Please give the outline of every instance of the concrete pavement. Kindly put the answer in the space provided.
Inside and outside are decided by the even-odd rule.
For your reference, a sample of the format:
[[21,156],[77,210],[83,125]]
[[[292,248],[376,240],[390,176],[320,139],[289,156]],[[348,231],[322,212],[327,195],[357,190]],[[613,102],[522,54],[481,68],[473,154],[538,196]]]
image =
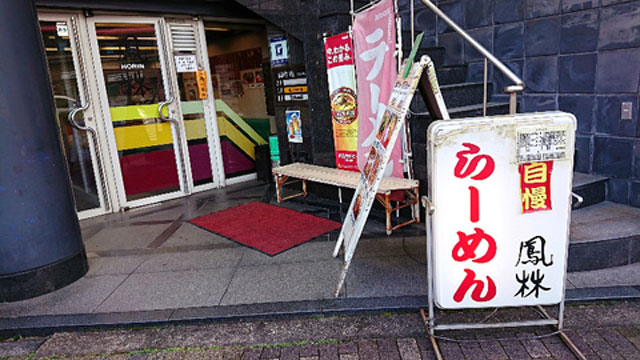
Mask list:
[[[84,220],[81,224],[90,264],[90,272],[76,283],[52,293],[24,301],[0,304],[0,336],[49,332],[79,327],[162,324],[211,319],[239,319],[287,314],[306,314],[329,315],[341,313],[391,311],[413,311],[426,305],[426,278],[424,225],[420,224],[397,230],[388,238],[385,233],[383,218],[374,213],[368,222],[357,250],[341,296],[334,299],[333,293],[343,261],[331,257],[338,231],[319,237],[274,257],[268,256],[189,224],[188,219],[251,201],[273,201],[273,186],[254,181],[167,202],[162,205]],[[568,273],[567,297],[570,301],[635,298],[640,297],[640,263],[633,263],[606,269]],[[292,200],[280,205],[339,221],[341,214],[336,206],[311,197],[310,201]],[[588,208],[574,213],[575,222],[589,224],[599,217],[594,210]],[[625,208],[616,212],[618,218],[625,212],[631,212],[626,227],[617,226],[618,230],[628,231],[637,209]],[[618,208],[604,204],[601,210],[610,213]],[[616,223],[609,220],[610,226],[616,228]]]

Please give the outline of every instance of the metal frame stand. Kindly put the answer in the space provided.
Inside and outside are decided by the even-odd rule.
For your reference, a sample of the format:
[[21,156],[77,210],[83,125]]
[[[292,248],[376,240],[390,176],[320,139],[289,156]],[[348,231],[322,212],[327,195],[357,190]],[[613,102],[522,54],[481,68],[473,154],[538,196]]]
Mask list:
[[482,329],[512,327],[543,326],[555,326],[560,338],[579,359],[586,360],[586,358],[570,339],[563,330],[564,305],[564,296],[559,304],[558,317],[554,318],[540,305],[534,306],[545,319],[516,321],[510,322],[484,323],[462,323],[436,324],[436,320],[434,303],[433,268],[432,249],[433,243],[431,224],[431,216],[437,209],[427,196],[422,196],[422,203],[426,210],[425,215],[427,245],[426,247],[427,265],[428,317],[423,308],[419,311],[421,315],[428,332],[433,349],[437,359],[443,359],[437,340],[435,333],[436,330],[451,330]]

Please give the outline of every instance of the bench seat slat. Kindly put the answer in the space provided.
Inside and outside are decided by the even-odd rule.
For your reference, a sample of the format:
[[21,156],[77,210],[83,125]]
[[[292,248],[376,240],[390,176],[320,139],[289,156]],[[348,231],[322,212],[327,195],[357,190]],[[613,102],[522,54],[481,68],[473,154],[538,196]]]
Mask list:
[[[360,182],[361,174],[357,172],[320,166],[316,165],[300,163],[291,164],[275,168],[272,171],[274,175],[286,176],[342,187],[356,189]],[[398,178],[386,178],[385,176],[382,180],[377,192],[380,193],[385,193],[389,191],[412,189],[418,187],[418,180]]]

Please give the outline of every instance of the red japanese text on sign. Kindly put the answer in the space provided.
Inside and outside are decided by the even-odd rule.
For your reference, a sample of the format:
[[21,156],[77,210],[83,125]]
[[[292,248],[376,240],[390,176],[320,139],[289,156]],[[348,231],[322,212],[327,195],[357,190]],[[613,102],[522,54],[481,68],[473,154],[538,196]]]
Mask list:
[[553,165],[553,161],[545,161],[541,162],[535,162],[519,164],[522,209],[522,213],[530,213],[538,211],[552,210],[551,197],[551,176]]
[[350,36],[341,34],[341,35],[334,36],[327,38],[325,46],[325,56],[328,69],[344,65],[350,65],[354,64],[354,58],[351,40]]
[[[497,249],[496,242],[493,237],[477,226],[474,233],[468,234],[461,231],[457,231],[458,241],[452,251],[452,258],[458,262],[470,261],[480,264],[487,263],[495,257]],[[454,176],[460,179],[469,179],[477,181],[485,180],[491,176],[495,168],[495,161],[490,155],[480,154],[480,149],[477,145],[470,143],[462,143],[466,150],[461,150],[456,154],[457,162],[454,169]],[[485,284],[482,280],[476,280],[474,271],[470,269],[464,269],[466,275],[453,297],[454,302],[462,302],[468,291],[473,287],[471,294],[471,299],[477,302],[485,302],[494,298],[496,294],[495,282],[487,275],[486,290],[483,295]],[[475,223],[480,222],[480,193],[477,187],[469,185],[469,204],[470,222]],[[475,254],[481,244],[486,244],[484,254]]]

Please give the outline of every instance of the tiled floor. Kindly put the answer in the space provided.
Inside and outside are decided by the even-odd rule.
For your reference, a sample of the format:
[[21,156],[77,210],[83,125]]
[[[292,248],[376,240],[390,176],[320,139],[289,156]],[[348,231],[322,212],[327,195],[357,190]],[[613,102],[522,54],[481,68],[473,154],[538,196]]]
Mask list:
[[[36,315],[121,313],[234,305],[332,299],[343,264],[342,258],[332,258],[337,231],[319,237],[274,257],[255,251],[190,224],[186,220],[251,201],[260,201],[270,187],[255,181],[172,201],[159,206],[85,220],[81,224],[90,266],[89,274],[68,287],[33,299],[0,305],[0,318],[13,318]],[[369,222],[360,241],[340,299],[356,299],[426,295],[425,237],[422,224],[396,231],[388,238],[384,232],[384,223],[374,218]],[[590,272],[568,274],[567,289],[598,287],[640,285],[640,266],[632,265],[627,267]],[[298,201],[290,201],[282,205],[339,221],[339,210]]]

